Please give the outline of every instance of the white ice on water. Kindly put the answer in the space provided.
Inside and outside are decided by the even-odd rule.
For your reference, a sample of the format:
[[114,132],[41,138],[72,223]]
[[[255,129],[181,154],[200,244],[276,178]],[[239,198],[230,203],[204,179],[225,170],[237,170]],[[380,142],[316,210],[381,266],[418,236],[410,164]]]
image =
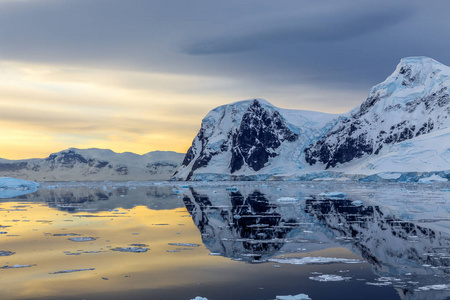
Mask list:
[[304,294],[297,294],[299,295],[294,295],[280,296],[276,296],[276,300],[312,300],[308,295]]
[[364,263],[365,261],[357,259],[334,258],[330,257],[303,257],[299,258],[275,258],[269,259],[269,261],[284,264],[304,265],[319,264],[325,264],[342,263],[351,264],[360,263]]
[[15,178],[5,177],[0,177],[0,198],[11,198],[31,193],[36,191],[41,187],[38,183],[30,181]]
[[330,282],[345,281],[351,279],[351,277],[344,277],[339,275],[325,274],[323,275],[322,275],[310,277],[308,278],[311,280],[323,282]]

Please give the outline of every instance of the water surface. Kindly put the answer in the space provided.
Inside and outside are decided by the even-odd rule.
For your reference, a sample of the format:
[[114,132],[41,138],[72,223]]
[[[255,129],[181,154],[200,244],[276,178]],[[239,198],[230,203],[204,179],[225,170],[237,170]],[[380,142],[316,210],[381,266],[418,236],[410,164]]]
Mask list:
[[[274,299],[278,296],[304,294],[315,299],[447,299],[450,295],[450,281],[449,194],[444,185],[328,183],[266,183],[258,182],[238,183],[110,183],[48,183],[35,193],[0,202],[0,266],[0,283],[3,299],[189,299],[201,296],[210,299]],[[346,192],[346,197],[335,198],[318,194],[333,191]]]

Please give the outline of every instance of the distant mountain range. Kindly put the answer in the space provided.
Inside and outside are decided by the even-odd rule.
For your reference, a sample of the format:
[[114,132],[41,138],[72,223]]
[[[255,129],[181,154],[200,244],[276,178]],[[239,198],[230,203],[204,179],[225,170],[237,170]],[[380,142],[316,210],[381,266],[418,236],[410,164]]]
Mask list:
[[424,57],[403,58],[393,73],[383,82],[372,88],[367,98],[360,106],[345,114],[337,115],[297,110],[280,109],[261,99],[246,100],[219,107],[213,110],[204,118],[200,129],[174,178],[180,180],[274,180],[325,179],[332,177],[346,177],[371,180],[406,181],[446,180],[450,179],[450,74],[450,68],[430,58]]
[[124,153],[116,153],[110,150],[98,149],[81,149],[72,148],[55,153],[46,158],[42,159],[8,160],[4,159],[0,159],[0,177],[12,177],[38,181],[90,181],[111,180],[116,181],[139,180],[168,180],[179,167],[183,159],[184,154],[173,152],[156,151],[141,155],[128,152]]

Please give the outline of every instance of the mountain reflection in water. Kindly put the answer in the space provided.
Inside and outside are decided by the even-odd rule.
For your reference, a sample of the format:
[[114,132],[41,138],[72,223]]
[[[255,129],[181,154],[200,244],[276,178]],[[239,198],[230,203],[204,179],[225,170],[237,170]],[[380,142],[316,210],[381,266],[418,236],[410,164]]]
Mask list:
[[214,253],[227,257],[254,262],[260,261],[277,253],[285,243],[285,239],[288,233],[297,226],[294,218],[282,213],[277,205],[270,204],[268,199],[261,193],[256,191],[245,197],[239,192],[230,192],[230,206],[214,206],[210,201],[208,196],[199,194],[192,189],[192,198],[186,195],[183,200],[187,209],[192,216],[195,223],[201,232],[204,244]]
[[[301,252],[297,250],[324,249],[339,246],[347,248],[370,263],[374,273],[381,278],[373,285],[393,285],[403,299],[416,299],[419,292],[421,299],[444,299],[450,295],[449,287],[450,269],[450,236],[443,232],[436,231],[396,217],[385,212],[378,206],[365,206],[360,203],[344,199],[329,199],[318,197],[305,197],[304,201],[285,203],[274,200],[255,189],[247,194],[236,191],[228,191],[228,198],[207,190],[197,191],[191,187],[190,193],[185,193],[183,200],[196,225],[202,234],[203,243],[214,254],[249,262],[264,262],[274,256]],[[431,287],[427,293],[420,291],[420,287]]]

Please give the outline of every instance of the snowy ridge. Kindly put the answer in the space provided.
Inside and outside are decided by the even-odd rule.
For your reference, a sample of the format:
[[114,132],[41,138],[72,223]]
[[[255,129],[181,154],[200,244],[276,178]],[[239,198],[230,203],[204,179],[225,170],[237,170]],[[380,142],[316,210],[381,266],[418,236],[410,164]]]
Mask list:
[[309,180],[328,177],[332,178],[347,177],[351,179],[358,179],[380,173],[382,179],[409,181],[416,181],[433,176],[450,179],[450,80],[450,68],[430,58],[424,57],[403,58],[392,74],[385,81],[371,88],[367,99],[358,107],[343,115],[333,115],[307,111],[280,109],[261,99],[241,101],[219,107],[213,110],[203,119],[201,128],[174,179],[179,180]]
[[105,180],[168,180],[175,171],[180,165],[183,158],[183,153],[156,151],[141,155],[128,152],[122,153],[116,153],[110,150],[102,149],[81,149],[72,148],[52,154],[48,157],[44,159],[10,160],[0,159],[0,176],[6,176],[41,181],[61,181],[84,180],[88,181]]
[[450,68],[426,57],[403,58],[393,73],[385,81],[372,88],[366,100],[357,108],[352,111],[350,117],[339,121],[336,126],[320,139],[306,149],[306,161],[311,165],[321,162],[327,169],[350,162],[365,155],[378,155],[385,148],[397,143],[410,140],[433,131],[450,127],[450,97],[448,89],[450,85]]

